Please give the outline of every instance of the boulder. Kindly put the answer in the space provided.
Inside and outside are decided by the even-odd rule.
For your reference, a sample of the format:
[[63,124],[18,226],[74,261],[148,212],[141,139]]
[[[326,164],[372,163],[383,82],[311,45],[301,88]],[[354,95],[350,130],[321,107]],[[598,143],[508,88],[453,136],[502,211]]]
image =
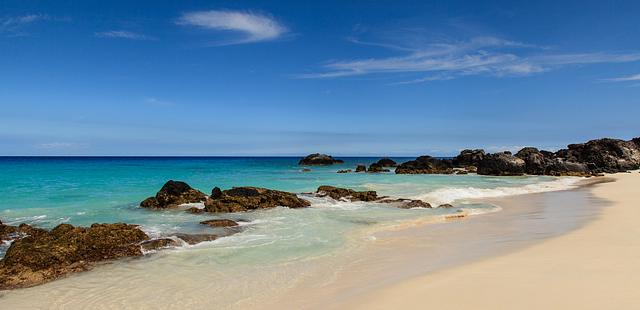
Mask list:
[[190,245],[194,245],[202,242],[213,241],[217,239],[219,235],[211,234],[189,234],[180,233],[173,235],[176,237],[182,240],[188,244]]
[[298,164],[301,165],[330,165],[340,163],[344,163],[344,161],[343,160],[335,159],[331,156],[324,154],[314,153],[316,154],[311,154],[307,156],[300,160]]
[[0,221],[0,241],[4,240],[8,240],[15,239],[16,235],[18,232],[18,228],[13,226],[6,225],[4,224]]
[[140,244],[142,250],[145,251],[149,251],[161,249],[166,248],[177,247],[181,245],[180,242],[176,241],[175,239],[169,238],[157,238],[159,239],[154,239],[145,241]]
[[485,155],[482,161],[478,165],[477,173],[481,175],[510,176],[525,174],[525,161],[519,158],[514,156],[509,152],[504,152],[500,153],[490,154]]
[[295,194],[281,191],[255,187],[235,187],[231,189],[222,191],[220,196],[216,198],[210,197],[204,203],[205,208],[201,211],[220,213],[218,212],[238,212],[282,206],[282,207],[297,208],[306,207],[311,204],[307,201],[297,197]]
[[397,163],[393,160],[387,157],[386,157],[377,161],[376,164],[377,164],[382,167],[396,167],[397,165]]
[[446,159],[440,159],[429,156],[420,156],[414,160],[403,163],[398,166],[395,171],[396,174],[452,174],[454,171],[454,166],[452,160]]
[[453,208],[454,206],[450,204],[442,204],[437,207],[439,208]]
[[323,197],[327,196],[337,200],[339,200],[343,198],[352,201],[374,201],[378,199],[377,193],[374,191],[355,191],[351,189],[340,188],[331,186],[320,186],[316,192],[316,196]]
[[228,219],[210,219],[212,220],[201,221],[200,224],[206,225],[212,227],[230,227],[236,226],[240,225],[236,222],[232,220]]
[[540,175],[545,174],[545,170],[547,165],[548,165],[548,161],[543,154],[537,148],[533,147],[526,147],[517,152],[515,156],[525,161],[525,173],[535,175]]
[[355,172],[366,172],[366,166],[361,164],[358,164],[356,168]]
[[472,150],[470,149],[466,149],[461,151],[459,155],[454,158],[453,163],[456,167],[465,167],[472,166],[477,167],[478,163],[483,159],[485,155],[485,151],[481,149],[476,149]]
[[368,172],[373,173],[388,172],[391,170],[386,169],[381,165],[377,163],[374,163],[370,165],[367,171]]
[[582,144],[571,144],[565,149],[556,152],[556,157],[565,159],[566,161],[586,164],[590,171],[596,173],[608,173],[623,172],[640,168],[640,149],[634,140],[627,141],[616,139],[604,138],[602,139],[592,140]]
[[344,170],[338,170],[337,173],[349,173],[353,171],[350,169],[346,169]]
[[198,190],[192,188],[185,182],[169,180],[163,186],[154,197],[150,197],[144,200],[140,205],[141,207],[146,208],[162,209],[167,208],[173,208],[182,204],[202,202],[206,200],[206,195]]
[[96,263],[125,257],[133,257],[142,255],[140,244],[150,238],[137,226],[121,223],[115,224],[94,224],[89,227],[77,227],[67,224],[59,225],[49,232],[38,229],[30,229],[26,226],[21,225],[23,231],[29,231],[33,234],[15,240],[10,246],[0,264],[0,289],[9,289],[37,285],[57,278],[73,272],[88,270]]
[[545,175],[558,176],[588,176],[592,175],[592,174],[586,164],[568,161],[564,159],[560,158],[556,158],[548,161],[544,172]]

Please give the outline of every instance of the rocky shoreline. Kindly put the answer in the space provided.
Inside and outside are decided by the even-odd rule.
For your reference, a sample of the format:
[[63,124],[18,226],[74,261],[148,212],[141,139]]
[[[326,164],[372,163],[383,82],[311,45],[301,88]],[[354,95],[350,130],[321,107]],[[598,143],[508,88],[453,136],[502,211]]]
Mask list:
[[[228,219],[210,219],[200,221],[200,224],[225,231],[221,234],[190,234],[178,233],[153,239],[136,225],[123,223],[105,224],[95,223],[88,227],[78,227],[63,223],[48,231],[25,224],[17,226],[6,225],[0,222],[0,242],[11,243],[0,263],[0,290],[20,288],[38,285],[74,273],[89,270],[98,264],[119,259],[139,257],[151,251],[214,240],[242,231],[238,223]],[[398,165],[392,159],[384,158],[368,166],[358,165],[354,172],[376,173],[390,171],[386,168],[396,167],[395,174],[457,174],[476,173],[482,175],[513,176],[524,175],[581,176],[595,176],[605,173],[623,172],[640,168],[640,137],[628,141],[613,139],[599,139],[580,144],[571,144],[566,148],[553,153],[531,147],[523,148],[514,155],[509,152],[488,154],[481,150],[465,150],[453,159],[444,159],[427,156],[422,156]],[[214,186],[209,196],[181,181],[168,180],[155,195],[142,201],[139,207],[151,210],[173,209],[184,208],[185,212],[197,214],[244,212],[277,207],[304,208],[312,205],[309,201],[293,193],[258,187],[235,187],[224,190]],[[398,208],[433,208],[426,201],[399,198],[379,197],[375,191],[361,191],[324,185],[309,195],[351,202],[374,202]],[[312,154],[300,160],[299,165],[330,165],[343,162],[325,154]],[[437,208],[450,208],[452,205],[441,205]],[[190,204],[200,204],[196,208]]]

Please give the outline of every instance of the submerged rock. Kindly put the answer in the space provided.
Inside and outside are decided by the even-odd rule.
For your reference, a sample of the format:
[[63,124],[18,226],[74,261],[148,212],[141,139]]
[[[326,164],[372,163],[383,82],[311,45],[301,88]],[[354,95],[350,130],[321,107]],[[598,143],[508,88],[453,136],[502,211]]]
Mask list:
[[199,243],[216,240],[218,237],[218,235],[212,234],[191,234],[177,233],[179,234],[174,234],[174,236],[182,240],[190,245],[194,245]]
[[344,170],[338,170],[337,173],[349,173],[353,171],[350,169],[346,169]]
[[403,163],[398,166],[395,171],[396,174],[452,174],[454,171],[454,166],[452,160],[446,159],[440,159],[429,156],[420,156],[414,160]]
[[388,204],[398,208],[406,209],[417,208],[432,208],[432,206],[428,203],[421,200],[409,199],[404,199],[401,198],[397,199],[383,199],[376,202]]
[[522,175],[525,173],[525,161],[519,158],[514,156],[509,152],[503,152],[501,153],[487,154],[478,165],[477,173],[481,175],[511,176]]
[[34,228],[26,224],[20,225],[18,229],[28,233],[13,242],[0,263],[0,289],[8,289],[38,285],[73,272],[88,270],[96,263],[125,257],[133,257],[142,255],[140,244],[150,238],[135,225],[117,223],[115,224],[94,224],[89,227],[77,227],[67,224],[61,224],[50,231]]
[[453,208],[454,206],[450,204],[442,204],[437,207],[439,208]]
[[230,227],[236,226],[240,225],[236,222],[232,220],[228,219],[210,219],[212,220],[201,221],[200,224],[206,225],[212,227]]
[[177,247],[181,245],[180,242],[177,241],[171,238],[157,238],[159,239],[154,239],[145,241],[140,244],[142,250],[145,251],[149,251],[161,249],[166,248]]
[[222,191],[219,197],[211,197],[205,201],[203,211],[210,212],[239,212],[251,210],[277,207],[279,206],[293,208],[309,207],[310,203],[304,199],[298,198],[295,194],[287,192],[255,187],[235,187],[231,189]]
[[352,201],[374,201],[378,199],[377,193],[374,191],[356,191],[349,189],[341,188],[330,186],[320,186],[316,192],[316,196],[323,197],[327,196],[337,200],[339,200],[343,198]]
[[374,163],[370,165],[367,171],[368,172],[372,173],[389,172],[390,170],[383,168],[385,167],[377,163]]
[[173,208],[182,204],[203,202],[206,198],[205,194],[192,188],[185,182],[169,180],[163,186],[154,197],[150,197],[145,200],[139,205],[144,208]]
[[301,165],[330,165],[339,163],[343,163],[344,161],[339,159],[335,159],[331,156],[324,154],[314,153],[316,154],[311,154],[307,156],[300,160],[298,164]]

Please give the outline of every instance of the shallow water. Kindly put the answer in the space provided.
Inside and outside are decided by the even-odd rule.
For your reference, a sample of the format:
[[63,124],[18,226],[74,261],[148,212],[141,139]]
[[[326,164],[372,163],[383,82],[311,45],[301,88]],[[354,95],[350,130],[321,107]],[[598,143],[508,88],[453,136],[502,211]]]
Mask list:
[[[336,174],[339,169],[355,168],[356,163],[372,163],[378,158],[345,158],[345,164],[323,167],[312,167],[312,172],[302,172],[297,163],[298,158],[0,158],[0,177],[0,220],[14,225],[23,222],[49,228],[64,222],[80,225],[87,225],[96,222],[123,222],[140,224],[145,231],[154,236],[177,232],[203,232],[212,230],[197,223],[208,218],[221,217],[247,221],[240,234],[193,246],[160,252],[143,258],[101,266],[92,271],[33,288],[5,293],[4,302],[38,294],[49,306],[62,308],[66,306],[117,308],[121,306],[140,307],[147,305],[149,296],[154,296],[154,305],[175,306],[217,305],[227,307],[278,293],[333,265],[338,266],[345,253],[359,249],[373,239],[376,231],[399,227],[409,222],[441,222],[443,215],[464,210],[472,215],[500,211],[495,205],[473,201],[478,198],[559,190],[573,187],[578,178],[526,177],[490,177],[473,175],[396,175],[392,173],[372,174]],[[296,192],[312,202],[312,207],[303,209],[278,208],[253,212],[219,215],[193,215],[180,210],[155,211],[138,208],[138,204],[143,199],[154,194],[167,179],[182,180],[207,193],[214,185],[223,188],[248,185]],[[353,203],[309,196],[303,193],[313,191],[320,185],[331,185],[363,190],[376,190],[379,194],[407,198],[420,198],[433,204],[454,203],[455,209],[398,209],[375,203]]]

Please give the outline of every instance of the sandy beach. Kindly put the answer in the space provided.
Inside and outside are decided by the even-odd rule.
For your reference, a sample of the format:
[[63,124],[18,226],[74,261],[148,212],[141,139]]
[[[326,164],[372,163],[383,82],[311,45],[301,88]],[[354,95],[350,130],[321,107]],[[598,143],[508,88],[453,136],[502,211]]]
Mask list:
[[423,309],[432,307],[443,309],[630,309],[640,304],[640,290],[638,285],[640,277],[640,265],[636,263],[640,257],[640,226],[636,224],[640,213],[637,191],[640,186],[640,174],[635,173],[611,175],[615,182],[594,185],[591,190],[596,197],[608,200],[611,204],[603,209],[597,218],[576,230],[508,254],[492,257],[475,262],[425,275],[366,292],[337,305],[335,309]]

